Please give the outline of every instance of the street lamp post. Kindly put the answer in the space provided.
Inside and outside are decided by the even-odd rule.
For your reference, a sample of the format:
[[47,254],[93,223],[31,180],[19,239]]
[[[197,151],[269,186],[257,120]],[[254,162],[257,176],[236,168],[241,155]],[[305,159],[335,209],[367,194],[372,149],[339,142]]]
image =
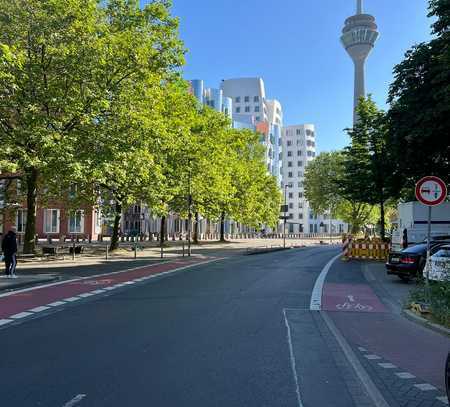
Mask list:
[[285,250],[286,246],[286,232],[287,214],[287,191],[288,185],[287,183],[284,187],[284,215],[283,234],[283,247]]
[[332,214],[331,207],[329,212],[330,220],[329,225],[330,229],[329,234],[330,232],[330,246],[332,243]]
[[191,174],[190,161],[189,159],[188,186],[188,257],[192,256],[191,255],[191,237],[192,217],[192,201],[191,180]]

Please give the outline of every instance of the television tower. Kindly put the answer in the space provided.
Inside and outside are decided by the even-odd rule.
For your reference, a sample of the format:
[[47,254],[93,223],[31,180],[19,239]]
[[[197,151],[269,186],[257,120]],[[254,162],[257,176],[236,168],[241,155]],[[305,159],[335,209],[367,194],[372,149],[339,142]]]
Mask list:
[[344,47],[354,62],[355,68],[354,99],[354,110],[353,123],[355,124],[357,120],[356,108],[358,104],[360,97],[365,97],[365,63],[367,58],[374,46],[379,34],[375,20],[373,16],[364,13],[363,8],[363,0],[357,0],[357,6],[356,15],[350,17],[346,19],[344,27],[342,31],[341,41]]

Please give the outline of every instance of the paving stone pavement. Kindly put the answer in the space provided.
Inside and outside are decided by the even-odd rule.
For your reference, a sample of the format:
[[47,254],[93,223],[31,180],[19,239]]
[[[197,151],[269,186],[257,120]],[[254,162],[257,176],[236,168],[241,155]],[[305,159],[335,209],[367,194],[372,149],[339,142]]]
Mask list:
[[448,405],[448,400],[444,393],[432,385],[395,365],[388,360],[386,360],[364,348],[356,346],[354,350],[364,367],[369,373],[377,386],[392,407],[443,407]]

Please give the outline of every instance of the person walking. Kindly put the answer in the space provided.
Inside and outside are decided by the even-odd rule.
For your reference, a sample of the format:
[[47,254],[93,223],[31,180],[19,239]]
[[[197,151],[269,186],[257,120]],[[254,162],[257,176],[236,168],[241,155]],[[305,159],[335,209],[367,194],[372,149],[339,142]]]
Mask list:
[[15,231],[11,230],[4,236],[1,245],[4,257],[5,264],[5,268],[6,276],[11,278],[15,278],[17,277],[15,273],[16,269],[17,240]]

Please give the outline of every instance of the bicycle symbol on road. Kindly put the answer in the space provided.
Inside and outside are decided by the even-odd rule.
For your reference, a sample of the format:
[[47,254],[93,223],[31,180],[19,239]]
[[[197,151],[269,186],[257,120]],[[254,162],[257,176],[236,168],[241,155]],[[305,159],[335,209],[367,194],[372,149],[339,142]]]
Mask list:
[[353,311],[358,311],[369,312],[373,310],[373,307],[369,305],[364,305],[359,303],[353,302],[346,302],[342,304],[337,304],[336,307],[338,310]]

